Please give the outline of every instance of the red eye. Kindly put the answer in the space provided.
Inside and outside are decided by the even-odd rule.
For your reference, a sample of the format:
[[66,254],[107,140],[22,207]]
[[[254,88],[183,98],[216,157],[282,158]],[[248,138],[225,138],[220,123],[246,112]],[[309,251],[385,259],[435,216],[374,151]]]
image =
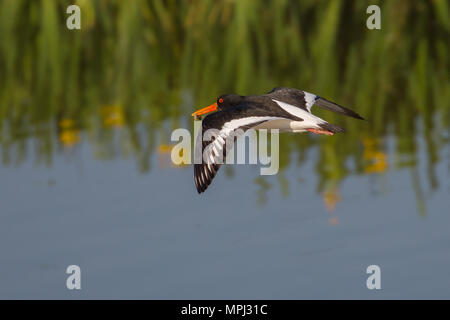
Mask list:
[[221,97],[219,100],[219,103],[223,103],[223,99]]

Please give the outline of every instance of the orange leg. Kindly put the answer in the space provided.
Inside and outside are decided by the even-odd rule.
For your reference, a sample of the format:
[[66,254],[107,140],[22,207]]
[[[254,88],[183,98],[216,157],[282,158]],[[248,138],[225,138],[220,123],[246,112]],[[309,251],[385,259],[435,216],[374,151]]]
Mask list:
[[317,134],[330,135],[328,136],[334,135],[334,133],[330,131],[317,129],[314,129],[310,128],[312,129],[307,129],[307,131]]

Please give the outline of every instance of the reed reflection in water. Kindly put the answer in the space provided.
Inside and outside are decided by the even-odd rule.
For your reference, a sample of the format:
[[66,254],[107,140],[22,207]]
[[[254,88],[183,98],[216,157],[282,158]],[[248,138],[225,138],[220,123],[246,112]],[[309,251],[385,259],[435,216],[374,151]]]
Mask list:
[[[448,0],[420,1],[393,0],[385,1],[304,0],[300,1],[212,0],[193,1],[159,0],[72,1],[82,8],[82,29],[70,32],[66,26],[68,0],[0,0],[0,298],[171,299],[307,299],[450,298],[449,212],[450,98],[449,68],[450,10]],[[346,133],[328,137],[304,134],[280,134],[280,171],[275,176],[260,176],[257,165],[223,166],[207,193],[198,196],[192,178],[192,166],[174,166],[170,161],[172,129],[183,127],[193,130],[192,111],[210,104],[222,93],[262,94],[277,86],[289,86],[312,92],[355,110],[368,121],[358,121],[315,110],[319,116],[347,129]],[[82,291],[66,290],[66,268],[75,263],[82,269]],[[382,290],[368,290],[366,268],[374,263],[382,269]],[[381,6],[381,30],[366,29],[367,8],[372,3]]]
[[[152,155],[156,152],[161,155],[170,151],[170,130],[182,126],[192,128],[190,113],[197,107],[209,104],[221,93],[261,94],[276,86],[290,86],[313,92],[348,106],[364,116],[368,121],[358,122],[319,112],[319,116],[347,128],[347,133],[331,138],[318,138],[311,135],[281,135],[279,187],[283,195],[288,193],[289,186],[282,172],[290,166],[303,166],[310,149],[317,148],[318,158],[315,173],[318,177],[317,192],[323,194],[325,206],[331,211],[340,200],[339,185],[349,175],[386,175],[389,171],[407,167],[411,172],[418,201],[419,212],[424,213],[422,185],[425,181],[418,173],[418,137],[425,141],[426,182],[435,190],[447,176],[437,176],[435,166],[448,151],[450,109],[449,56],[450,20],[448,2],[444,0],[430,1],[227,1],[78,1],[82,12],[82,30],[69,32],[65,27],[67,1],[2,0],[0,4],[0,137],[2,166],[19,165],[33,154],[38,164],[51,165],[54,154],[87,143],[93,146],[95,159],[105,160],[121,156],[134,156],[139,171],[145,173],[163,162],[152,163]],[[369,4],[379,4],[382,14],[382,30],[366,29],[366,9]],[[264,205],[265,193],[270,187],[262,176],[254,181],[260,186],[259,203]],[[387,151],[387,137],[395,138],[391,155]],[[234,169],[226,167],[225,174],[232,175]],[[27,143],[28,138],[34,141],[32,149]]]

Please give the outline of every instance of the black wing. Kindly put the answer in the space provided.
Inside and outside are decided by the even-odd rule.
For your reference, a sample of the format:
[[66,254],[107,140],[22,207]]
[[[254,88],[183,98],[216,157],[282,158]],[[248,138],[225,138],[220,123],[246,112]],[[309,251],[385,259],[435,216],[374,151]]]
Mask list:
[[363,120],[365,119],[352,110],[339,105],[333,102],[321,97],[314,94],[310,93],[300,90],[292,88],[282,87],[277,87],[268,92],[266,96],[285,102],[303,109],[311,113],[311,108],[314,104],[324,109],[345,115],[351,117]]
[[[196,139],[195,159],[198,163],[194,163],[194,181],[198,193],[202,193],[208,188],[220,167],[225,162],[227,151],[230,151],[234,144],[235,140],[247,130],[264,122],[272,120],[279,119],[278,117],[264,115],[249,105],[239,105],[241,106],[231,107],[223,111],[216,112],[205,117],[202,123],[202,127]],[[215,132],[207,131],[215,128]]]
[[305,96],[305,92],[297,89],[285,87],[278,87],[274,88],[265,95],[268,96],[272,99],[275,99],[284,102],[302,109],[310,113],[310,109],[313,104],[309,104]]

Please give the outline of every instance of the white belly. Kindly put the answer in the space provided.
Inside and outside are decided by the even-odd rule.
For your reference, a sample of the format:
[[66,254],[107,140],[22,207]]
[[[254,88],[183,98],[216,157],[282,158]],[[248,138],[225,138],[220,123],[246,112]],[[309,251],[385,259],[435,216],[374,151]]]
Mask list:
[[309,128],[318,128],[317,123],[312,123],[309,121],[297,121],[286,119],[279,119],[277,120],[271,120],[263,123],[253,128],[258,129],[278,129],[282,132],[305,132]]

